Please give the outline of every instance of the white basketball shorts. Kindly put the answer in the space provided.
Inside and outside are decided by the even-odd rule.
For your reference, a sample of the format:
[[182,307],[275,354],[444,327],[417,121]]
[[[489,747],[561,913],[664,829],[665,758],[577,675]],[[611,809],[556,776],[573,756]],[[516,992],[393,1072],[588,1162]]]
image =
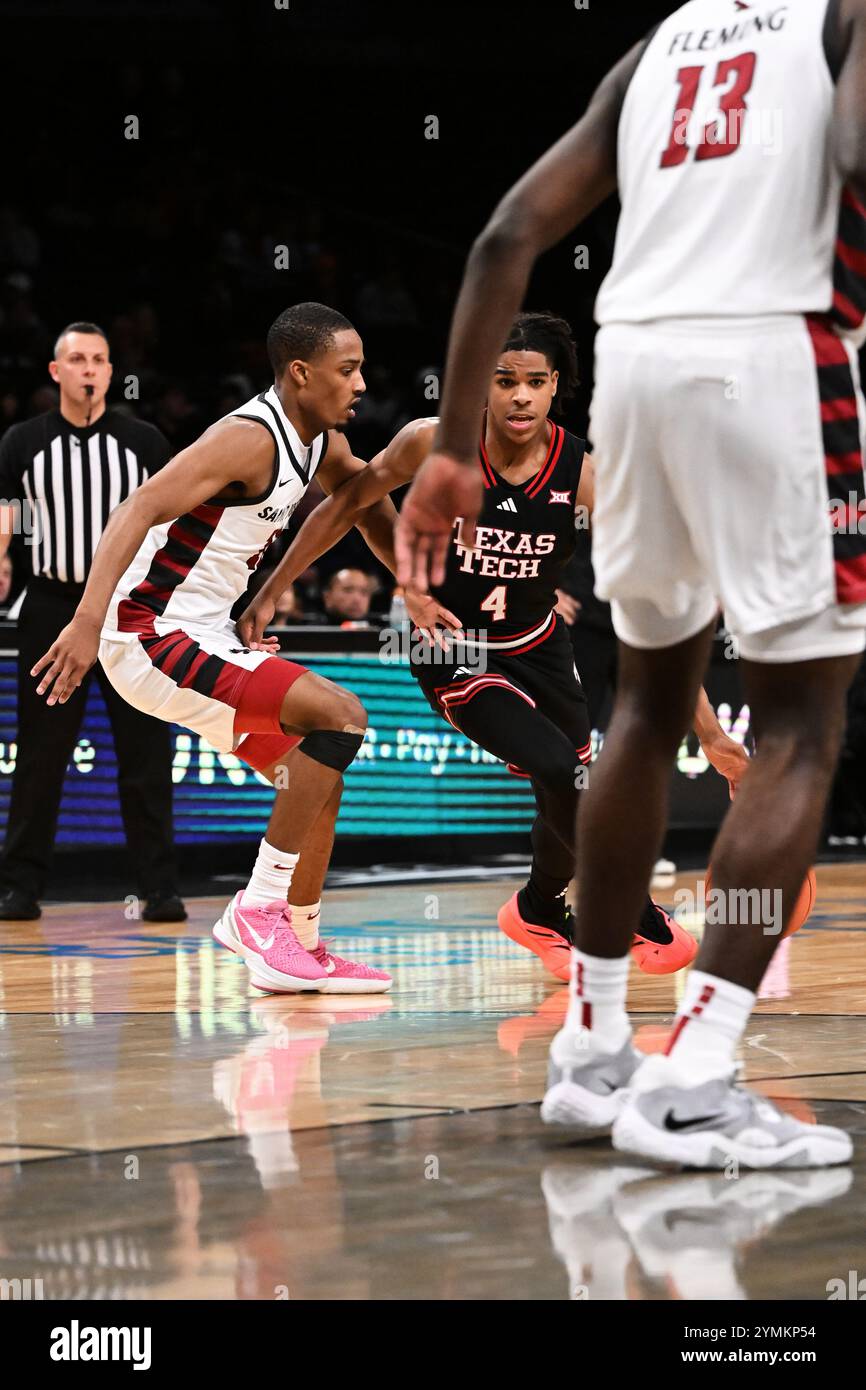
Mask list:
[[98,657],[114,689],[132,706],[157,718],[183,726],[205,738],[219,752],[232,752],[258,770],[264,770],[301,740],[282,731],[280,711],[284,694],[306,670],[302,665],[267,653],[244,648],[232,626],[222,630],[174,629],[115,639],[102,637]]
[[864,486],[863,445],[866,416],[855,349],[836,335],[825,316],[791,316],[760,319],[670,320],[644,324],[608,324],[599,331],[596,348],[596,383],[590,428],[596,471],[593,554],[598,597],[611,601],[615,631],[624,642],[637,648],[663,648],[685,640],[710,624],[720,605],[742,656],[758,662],[786,662],[856,653],[866,647],[866,490]]

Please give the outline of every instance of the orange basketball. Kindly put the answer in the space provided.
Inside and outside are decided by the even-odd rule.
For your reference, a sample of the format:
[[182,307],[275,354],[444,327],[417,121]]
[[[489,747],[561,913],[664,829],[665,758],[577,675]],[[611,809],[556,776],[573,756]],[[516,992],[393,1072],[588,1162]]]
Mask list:
[[[788,926],[782,936],[786,937],[792,935],[807,922],[814,908],[817,898],[817,883],[814,870],[810,868],[797,900]],[[705,896],[709,897],[712,887],[712,881],[711,872],[708,867],[705,874]]]

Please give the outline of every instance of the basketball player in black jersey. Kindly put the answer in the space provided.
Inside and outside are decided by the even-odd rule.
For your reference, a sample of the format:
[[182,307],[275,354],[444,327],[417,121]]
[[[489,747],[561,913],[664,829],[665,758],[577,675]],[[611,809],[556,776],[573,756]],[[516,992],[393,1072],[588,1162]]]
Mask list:
[[[478,458],[485,496],[472,549],[462,543],[459,521],[455,526],[443,583],[432,592],[453,620],[451,639],[426,627],[430,599],[407,591],[408,611],[426,636],[443,647],[430,661],[413,646],[412,670],[432,707],[462,733],[532,782],[538,813],[531,832],[532,866],[528,883],[499,911],[499,927],[513,940],[535,952],[560,980],[569,978],[571,932],[565,891],[574,873],[574,827],[577,798],[591,754],[591,727],[565,623],[554,611],[561,576],[575,549],[575,525],[587,526],[593,508],[593,468],[584,442],[548,418],[550,411],[569,399],[579,381],[576,354],[568,323],[549,314],[524,313],[514,323],[499,358],[481,427]],[[319,506],[301,529],[272,582],[272,590],[292,580],[363,517],[365,509],[413,478],[431,447],[437,420],[411,421],[366,469]],[[636,931],[634,960],[649,973],[668,973],[687,965],[697,951],[693,938],[648,898]],[[695,724],[710,762],[734,782],[748,762],[742,747],[724,735],[703,692]],[[268,600],[252,604],[238,624],[245,641],[256,641],[273,615]]]

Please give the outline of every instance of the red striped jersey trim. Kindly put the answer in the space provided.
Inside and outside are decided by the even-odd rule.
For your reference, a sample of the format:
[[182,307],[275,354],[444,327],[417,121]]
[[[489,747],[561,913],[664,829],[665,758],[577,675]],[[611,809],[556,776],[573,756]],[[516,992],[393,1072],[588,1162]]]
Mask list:
[[[839,337],[830,315],[808,315],[805,320],[814,352],[821,407],[821,422],[827,485],[828,509],[836,518],[856,520],[866,505],[866,483],[856,381],[846,345]],[[832,542],[837,601],[841,604],[866,603],[866,536],[860,535],[859,524],[845,528],[837,523],[833,528]]]
[[549,480],[555,470],[561,453],[564,440],[564,431],[561,426],[554,425],[550,451],[548,457],[548,461],[534,482],[530,483],[525,490],[528,498],[533,498],[537,496]]
[[451,706],[466,704],[482,690],[493,687],[506,689],[517,695],[534,709],[537,704],[530,696],[504,677],[496,675],[482,675],[458,684],[437,689],[436,693],[441,705]]
[[199,643],[179,628],[163,635],[143,632],[139,633],[139,641],[152,665],[181,689],[188,689],[236,709],[242,690],[253,671],[202,649]]
[[180,688],[188,689],[233,708],[251,671],[206,651],[179,627],[165,634],[157,634],[155,623],[164,613],[174,591],[192,571],[211,538],[223,514],[222,506],[204,504],[172,523],[167,533],[165,543],[153,556],[146,576],[118,606],[118,630],[135,633],[153,666]]
[[856,399],[850,398],[822,403],[821,409],[822,421],[826,422],[835,420],[850,419],[858,419],[858,411]]
[[517,648],[509,649],[508,655],[512,656],[517,656],[522,655],[548,640],[555,628],[555,618],[554,622],[539,636],[533,640]]
[[834,264],[834,291],[831,317],[840,326],[849,330],[859,330],[866,319],[866,208],[847,185],[842,192]]
[[204,504],[174,521],[169,528],[164,544],[153,554],[147,574],[118,605],[118,630],[149,634],[154,632],[153,621],[164,613],[174,591],[188,577],[216,530],[225,510],[220,506]]
[[483,432],[479,445],[479,458],[485,489],[497,486],[498,480],[498,476],[489,461],[486,450]]
[[488,650],[506,653],[511,656],[520,654],[531,649],[549,637],[556,627],[556,612],[551,612],[543,622],[520,633],[510,634],[499,639],[492,638],[468,641],[464,644],[469,648]]
[[[520,485],[528,497],[534,497],[553,472],[561,451],[564,438],[564,429],[548,420],[551,427],[551,434],[545,459],[539,471]],[[486,447],[485,437],[486,429],[486,412],[485,415],[479,445],[479,459],[486,488],[498,486],[502,480],[490,462]]]

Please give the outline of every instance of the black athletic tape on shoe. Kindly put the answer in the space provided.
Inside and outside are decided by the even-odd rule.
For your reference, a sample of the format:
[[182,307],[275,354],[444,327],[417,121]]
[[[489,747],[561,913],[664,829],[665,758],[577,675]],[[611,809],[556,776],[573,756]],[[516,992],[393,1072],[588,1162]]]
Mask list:
[[308,757],[334,770],[342,772],[346,770],[355,758],[364,740],[364,734],[358,734],[325,730],[315,730],[306,736],[299,745],[299,751]]

